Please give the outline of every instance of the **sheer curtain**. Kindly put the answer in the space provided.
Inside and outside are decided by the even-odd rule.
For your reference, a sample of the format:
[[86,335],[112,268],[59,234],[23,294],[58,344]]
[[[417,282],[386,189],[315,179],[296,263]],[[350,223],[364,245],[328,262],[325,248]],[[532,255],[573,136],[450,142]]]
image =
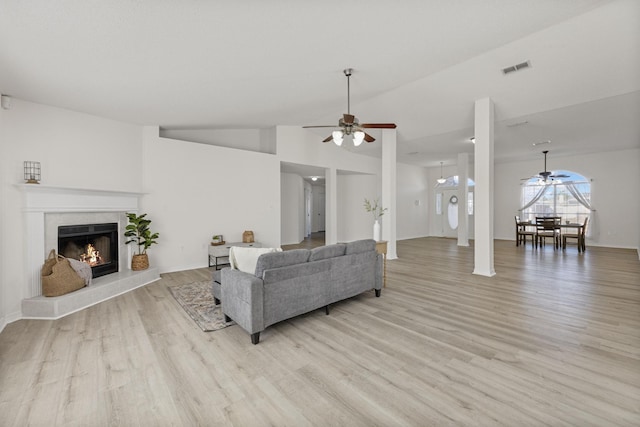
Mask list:
[[583,206],[591,211],[587,227],[587,231],[586,235],[590,237],[594,235],[595,221],[595,209],[593,209],[588,198],[586,197],[574,183],[565,183],[564,185],[574,198]]
[[524,206],[523,206],[518,210],[521,212],[536,203],[551,187],[550,185],[543,185],[533,197],[530,201],[526,202]]
[[575,184],[571,183],[566,183],[564,184],[567,189],[578,202],[583,206],[592,211],[594,210],[591,206],[590,202]]

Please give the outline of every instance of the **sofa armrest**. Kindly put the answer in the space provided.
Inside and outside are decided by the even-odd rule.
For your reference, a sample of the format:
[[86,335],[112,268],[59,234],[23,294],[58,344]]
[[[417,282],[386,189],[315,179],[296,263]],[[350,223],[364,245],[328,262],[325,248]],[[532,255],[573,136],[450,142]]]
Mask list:
[[221,275],[222,312],[251,334],[264,331],[264,289],[263,280],[253,275],[234,269],[223,269]]

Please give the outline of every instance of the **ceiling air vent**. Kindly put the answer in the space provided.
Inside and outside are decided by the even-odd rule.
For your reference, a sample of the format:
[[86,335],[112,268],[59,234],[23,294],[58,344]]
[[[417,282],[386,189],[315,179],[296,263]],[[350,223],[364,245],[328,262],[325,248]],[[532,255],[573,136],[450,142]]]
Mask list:
[[529,68],[531,65],[530,61],[527,61],[522,63],[507,67],[502,69],[503,74],[507,74],[521,70],[527,68]]

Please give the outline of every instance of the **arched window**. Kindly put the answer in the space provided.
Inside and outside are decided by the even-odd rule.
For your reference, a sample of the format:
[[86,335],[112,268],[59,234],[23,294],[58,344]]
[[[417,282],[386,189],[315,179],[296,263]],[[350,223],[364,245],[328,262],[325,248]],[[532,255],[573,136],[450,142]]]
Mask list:
[[591,214],[591,186],[589,181],[583,176],[574,172],[558,170],[553,174],[569,176],[561,179],[548,178],[546,181],[536,177],[530,179],[522,185],[521,198],[521,219],[534,221],[536,216],[545,216],[554,215],[561,216],[563,220],[569,221],[573,223],[581,223]]

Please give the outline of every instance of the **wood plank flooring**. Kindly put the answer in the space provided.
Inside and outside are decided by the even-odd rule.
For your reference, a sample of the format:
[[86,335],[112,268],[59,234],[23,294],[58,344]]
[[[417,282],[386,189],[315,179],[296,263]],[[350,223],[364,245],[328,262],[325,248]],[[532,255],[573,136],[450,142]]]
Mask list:
[[260,345],[252,345],[248,334],[237,326],[204,334],[171,297],[166,286],[209,279],[209,268],[163,274],[160,281],[56,321],[21,320],[8,325],[0,335],[0,425],[157,426],[171,425],[270,426],[636,426],[640,425],[640,264],[636,251],[590,247],[581,255],[573,245],[564,252],[547,247],[536,251],[509,241],[495,241],[495,277],[473,276],[473,249],[457,247],[454,239],[424,238],[398,242],[399,259],[387,262],[388,282],[379,299],[370,292],[334,305],[328,317],[322,309],[270,327],[262,333]]

